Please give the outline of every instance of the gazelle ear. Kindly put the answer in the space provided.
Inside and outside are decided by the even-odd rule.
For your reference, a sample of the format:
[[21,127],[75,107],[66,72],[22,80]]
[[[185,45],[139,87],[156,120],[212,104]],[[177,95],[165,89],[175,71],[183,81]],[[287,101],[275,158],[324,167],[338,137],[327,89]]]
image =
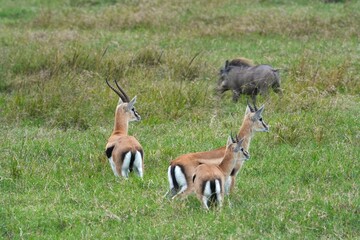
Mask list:
[[256,119],[260,119],[261,117],[261,115],[264,109],[264,105],[262,105],[255,113],[254,118]]
[[194,174],[192,178],[193,184],[196,178],[196,174]]
[[254,105],[255,109],[252,107],[249,101],[249,99],[247,99],[247,106],[245,114],[247,114],[251,112],[255,112],[256,111],[256,107]]
[[248,104],[246,108],[245,115],[246,115],[252,112],[252,111],[249,105]]
[[229,135],[226,146],[228,147],[229,146],[233,143],[232,137],[230,136]]
[[119,99],[117,105],[119,105],[123,103],[122,99],[119,97]]
[[136,95],[128,104],[128,110],[131,110],[134,106],[134,105],[136,102]]

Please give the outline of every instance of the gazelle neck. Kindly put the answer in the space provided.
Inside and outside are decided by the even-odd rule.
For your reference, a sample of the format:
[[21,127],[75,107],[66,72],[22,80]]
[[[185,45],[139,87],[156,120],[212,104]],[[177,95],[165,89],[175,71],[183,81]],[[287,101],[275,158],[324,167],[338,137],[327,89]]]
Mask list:
[[118,134],[127,135],[128,133],[128,120],[120,110],[119,112],[117,108],[117,112],[116,110],[115,115],[114,127],[113,134]]
[[241,126],[239,130],[238,137],[239,139],[243,139],[242,147],[247,151],[249,150],[251,140],[253,133],[252,127],[252,123],[250,119],[246,118],[246,115]]
[[225,176],[229,176],[231,172],[234,167],[235,163],[235,160],[233,156],[235,154],[231,153],[225,153],[225,155],[222,161],[219,165],[219,167],[224,174]]

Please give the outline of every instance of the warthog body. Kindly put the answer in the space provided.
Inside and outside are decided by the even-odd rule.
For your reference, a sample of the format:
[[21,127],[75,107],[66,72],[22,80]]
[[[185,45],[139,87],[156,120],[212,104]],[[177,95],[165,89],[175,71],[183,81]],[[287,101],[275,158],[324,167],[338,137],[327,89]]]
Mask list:
[[219,78],[217,91],[221,94],[228,90],[233,90],[233,101],[237,102],[240,94],[250,95],[255,103],[257,94],[267,95],[270,86],[276,93],[281,93],[280,84],[280,78],[278,70],[275,69],[268,65],[253,65],[249,60],[243,59],[235,59],[231,61],[226,61],[225,65],[220,71],[220,78]]

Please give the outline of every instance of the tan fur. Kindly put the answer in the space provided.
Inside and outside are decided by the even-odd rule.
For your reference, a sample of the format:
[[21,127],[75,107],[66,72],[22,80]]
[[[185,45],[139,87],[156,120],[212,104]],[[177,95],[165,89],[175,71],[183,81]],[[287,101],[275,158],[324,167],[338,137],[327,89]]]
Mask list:
[[195,171],[194,188],[196,195],[199,200],[204,208],[208,209],[208,207],[203,201],[204,193],[202,190],[204,189],[204,185],[207,181],[216,180],[216,179],[220,180],[221,184],[221,194],[220,192],[221,199],[219,203],[221,206],[221,202],[224,197],[224,189],[225,177],[223,173],[219,167],[215,165],[203,164],[202,164],[197,167]]
[[229,63],[229,66],[255,66],[255,65],[252,60],[246,58],[240,57],[239,58],[231,60]]
[[236,163],[241,162],[249,157],[245,156],[243,152],[245,150],[238,148],[236,151],[235,149],[238,143],[232,143],[231,138],[229,138],[223,159],[219,165],[202,164],[196,167],[193,179],[194,183],[194,190],[198,199],[200,200],[205,208],[208,209],[208,205],[203,202],[204,195],[205,197],[204,190],[204,186],[206,182],[216,180],[220,180],[221,185],[220,195],[220,199],[217,200],[220,206],[224,198],[225,187],[225,183],[226,179],[230,176],[230,174]]
[[[135,137],[128,135],[128,123],[131,121],[136,121],[138,120],[132,111],[128,109],[128,103],[119,103],[116,109],[115,114],[114,127],[113,131],[108,140],[106,145],[106,149],[110,148],[110,147],[114,146],[112,153],[112,159],[115,165],[116,171],[119,176],[121,176],[121,172],[124,159],[122,154],[130,152],[135,153],[136,151],[143,152],[142,146]],[[144,168],[144,162],[142,158],[142,171]]]
[[[224,146],[217,149],[209,151],[203,152],[190,153],[182,155],[171,161],[170,164],[171,167],[180,166],[184,169],[187,184],[187,188],[181,195],[184,197],[193,192],[194,190],[192,179],[193,174],[194,175],[196,167],[203,163],[219,165],[224,157],[226,146]],[[238,138],[243,140],[242,146],[247,152],[250,145],[251,138],[256,131],[262,131],[263,127],[260,121],[253,121],[254,113],[250,111],[248,107],[247,108],[243,121],[238,133]],[[240,169],[243,163],[238,163],[234,169],[235,174],[232,177],[232,186],[230,190],[232,191],[237,173]],[[176,194],[173,198],[177,195]]]

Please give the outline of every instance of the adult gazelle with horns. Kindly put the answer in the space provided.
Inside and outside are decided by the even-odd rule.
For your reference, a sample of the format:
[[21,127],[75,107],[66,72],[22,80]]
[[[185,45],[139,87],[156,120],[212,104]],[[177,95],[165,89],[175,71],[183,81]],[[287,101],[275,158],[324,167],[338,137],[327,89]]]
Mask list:
[[135,109],[134,105],[136,101],[136,96],[131,100],[122,88],[121,88],[116,80],[114,81],[117,89],[111,85],[107,78],[106,81],[107,85],[120,97],[115,111],[114,128],[107,142],[105,152],[115,176],[121,176],[125,178],[128,178],[130,172],[134,171],[138,176],[143,177],[144,167],[144,154],[142,146],[135,137],[128,135],[128,124],[132,121],[140,121],[141,117]]

